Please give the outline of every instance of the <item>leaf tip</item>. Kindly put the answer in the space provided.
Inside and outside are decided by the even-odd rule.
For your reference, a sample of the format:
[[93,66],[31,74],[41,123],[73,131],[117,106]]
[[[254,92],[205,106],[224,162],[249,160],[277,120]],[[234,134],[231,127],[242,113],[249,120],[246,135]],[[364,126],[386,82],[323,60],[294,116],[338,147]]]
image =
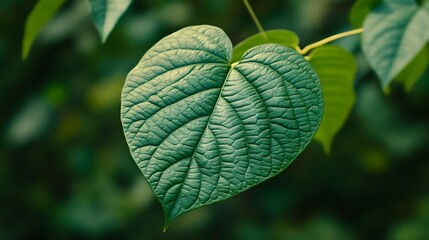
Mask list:
[[101,43],[103,44],[105,43],[107,39],[109,34],[104,31],[99,26],[95,25],[95,28],[99,37]]
[[107,36],[100,36],[101,43],[104,44],[105,44],[107,40]]
[[26,59],[27,59],[29,51],[24,47],[23,46],[21,57],[24,62]]
[[170,210],[168,210],[163,204],[164,216],[164,221],[163,232],[165,233],[168,229],[170,225],[173,221],[178,215],[172,215]]
[[331,149],[331,142],[329,141],[322,143],[322,145],[324,152],[326,155],[330,155]]
[[314,135],[314,140],[319,143],[322,147],[323,151],[326,155],[330,155],[331,150],[331,146],[332,138],[327,138],[320,135],[320,133],[316,133],[315,137]]
[[390,89],[389,85],[385,85],[384,87],[383,85],[383,93],[386,95],[390,95]]
[[169,219],[166,218],[164,222],[163,231],[164,234],[168,229],[168,228],[170,225],[172,221],[173,220]]
[[32,42],[28,40],[28,39],[24,37],[23,41],[22,42],[22,51],[21,56],[23,61],[27,60],[28,57],[32,46]]

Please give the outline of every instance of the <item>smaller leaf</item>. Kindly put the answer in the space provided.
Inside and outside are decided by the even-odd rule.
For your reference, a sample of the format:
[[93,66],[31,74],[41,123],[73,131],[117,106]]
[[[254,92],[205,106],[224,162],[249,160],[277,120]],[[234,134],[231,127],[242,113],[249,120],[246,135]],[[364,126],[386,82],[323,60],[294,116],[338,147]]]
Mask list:
[[25,27],[25,31],[23,40],[22,53],[22,58],[25,60],[28,56],[32,45],[34,41],[40,32],[46,24],[55,14],[60,8],[64,2],[64,0],[39,0],[35,6],[30,13],[26,21]]
[[104,43],[114,27],[119,19],[127,9],[132,1],[133,0],[88,0],[90,5],[93,22],[100,36],[102,42]]
[[429,61],[429,45],[426,46],[426,47],[421,50],[413,60],[409,63],[405,69],[401,71],[395,79],[396,81],[401,82],[404,84],[406,91],[410,92],[412,89],[417,80],[423,75],[428,65]]
[[274,30],[266,31],[265,34],[268,40],[260,33],[254,35],[244,40],[235,46],[231,62],[239,61],[246,51],[255,46],[268,43],[274,43],[289,47],[296,49],[299,43],[299,39],[297,35],[293,32],[288,30],[278,30]]
[[381,5],[368,15],[364,24],[365,31],[363,34],[363,41],[362,45],[363,51],[369,63],[377,74],[385,91],[387,90],[390,83],[417,55],[425,46],[429,39],[429,32],[426,25],[429,21],[429,2],[420,7],[415,1],[407,0],[409,2],[397,0],[390,0]]
[[381,0],[359,0],[354,3],[350,12],[350,21],[353,26],[357,28],[363,27],[363,23],[366,17],[377,5],[381,3]]
[[355,96],[353,88],[353,83],[357,68],[356,62],[352,54],[340,47],[331,45],[327,45],[316,48],[311,52],[309,62],[318,75],[320,79],[322,87],[322,92],[324,99],[324,113],[321,124],[315,136],[315,140],[319,141],[322,145],[326,153],[330,152],[332,140],[342,127],[351,111],[355,100]]

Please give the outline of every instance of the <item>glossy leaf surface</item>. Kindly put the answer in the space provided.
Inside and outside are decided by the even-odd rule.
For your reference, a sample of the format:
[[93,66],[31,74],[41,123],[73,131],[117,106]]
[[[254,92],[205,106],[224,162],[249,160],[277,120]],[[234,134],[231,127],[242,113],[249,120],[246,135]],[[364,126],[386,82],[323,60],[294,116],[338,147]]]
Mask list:
[[190,210],[226,199],[251,187],[281,172],[301,153],[313,137],[320,123],[323,109],[323,100],[319,79],[308,62],[293,49],[275,44],[260,45],[247,51],[238,63],[231,64],[232,45],[226,34],[217,27],[203,25],[184,28],[162,39],[145,54],[138,64],[129,74],[123,89],[121,116],[125,135],[132,155],[160,202],[164,210],[167,227],[175,217]]

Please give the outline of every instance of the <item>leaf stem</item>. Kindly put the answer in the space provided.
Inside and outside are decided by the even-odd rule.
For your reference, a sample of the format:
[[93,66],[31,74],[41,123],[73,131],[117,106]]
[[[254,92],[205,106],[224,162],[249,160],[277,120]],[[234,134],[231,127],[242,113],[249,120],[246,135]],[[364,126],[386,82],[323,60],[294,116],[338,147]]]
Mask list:
[[268,42],[268,39],[266,34],[264,30],[257,17],[248,1],[249,0],[243,0],[244,3],[255,24],[261,34],[266,41]]
[[363,28],[359,28],[354,30],[348,31],[330,36],[330,37],[323,39],[319,41],[306,46],[300,52],[300,54],[305,55],[310,51],[315,48],[338,39],[362,33],[364,30]]

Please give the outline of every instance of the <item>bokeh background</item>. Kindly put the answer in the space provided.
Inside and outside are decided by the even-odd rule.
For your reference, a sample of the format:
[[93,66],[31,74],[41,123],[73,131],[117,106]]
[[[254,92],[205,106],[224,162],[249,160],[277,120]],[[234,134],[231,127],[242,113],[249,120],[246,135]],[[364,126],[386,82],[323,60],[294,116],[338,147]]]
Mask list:
[[[257,31],[241,0],[216,0],[135,0],[118,24],[105,44],[101,44],[89,16],[89,8],[84,0],[68,1],[59,13],[43,30],[26,61],[21,60],[21,44],[25,20],[37,0],[0,0],[0,239],[250,239],[327,239],[381,239],[398,240],[429,239],[429,74],[419,81],[411,92],[407,93],[399,86],[393,86],[390,95],[384,95],[374,74],[369,68],[361,53],[358,35],[335,42],[355,53],[359,66],[355,86],[357,98],[353,111],[345,126],[334,141],[331,154],[327,157],[318,142],[313,142],[295,162],[280,175],[228,200],[185,214],[174,222],[166,233],[162,233],[163,219],[162,210],[130,155],[123,134],[119,116],[120,94],[126,75],[148,49],[162,37],[187,25],[210,24],[223,28],[235,44]],[[297,32],[301,38],[301,47],[336,33],[351,29],[348,16],[353,0],[257,0],[251,2],[265,29],[286,28]]]

